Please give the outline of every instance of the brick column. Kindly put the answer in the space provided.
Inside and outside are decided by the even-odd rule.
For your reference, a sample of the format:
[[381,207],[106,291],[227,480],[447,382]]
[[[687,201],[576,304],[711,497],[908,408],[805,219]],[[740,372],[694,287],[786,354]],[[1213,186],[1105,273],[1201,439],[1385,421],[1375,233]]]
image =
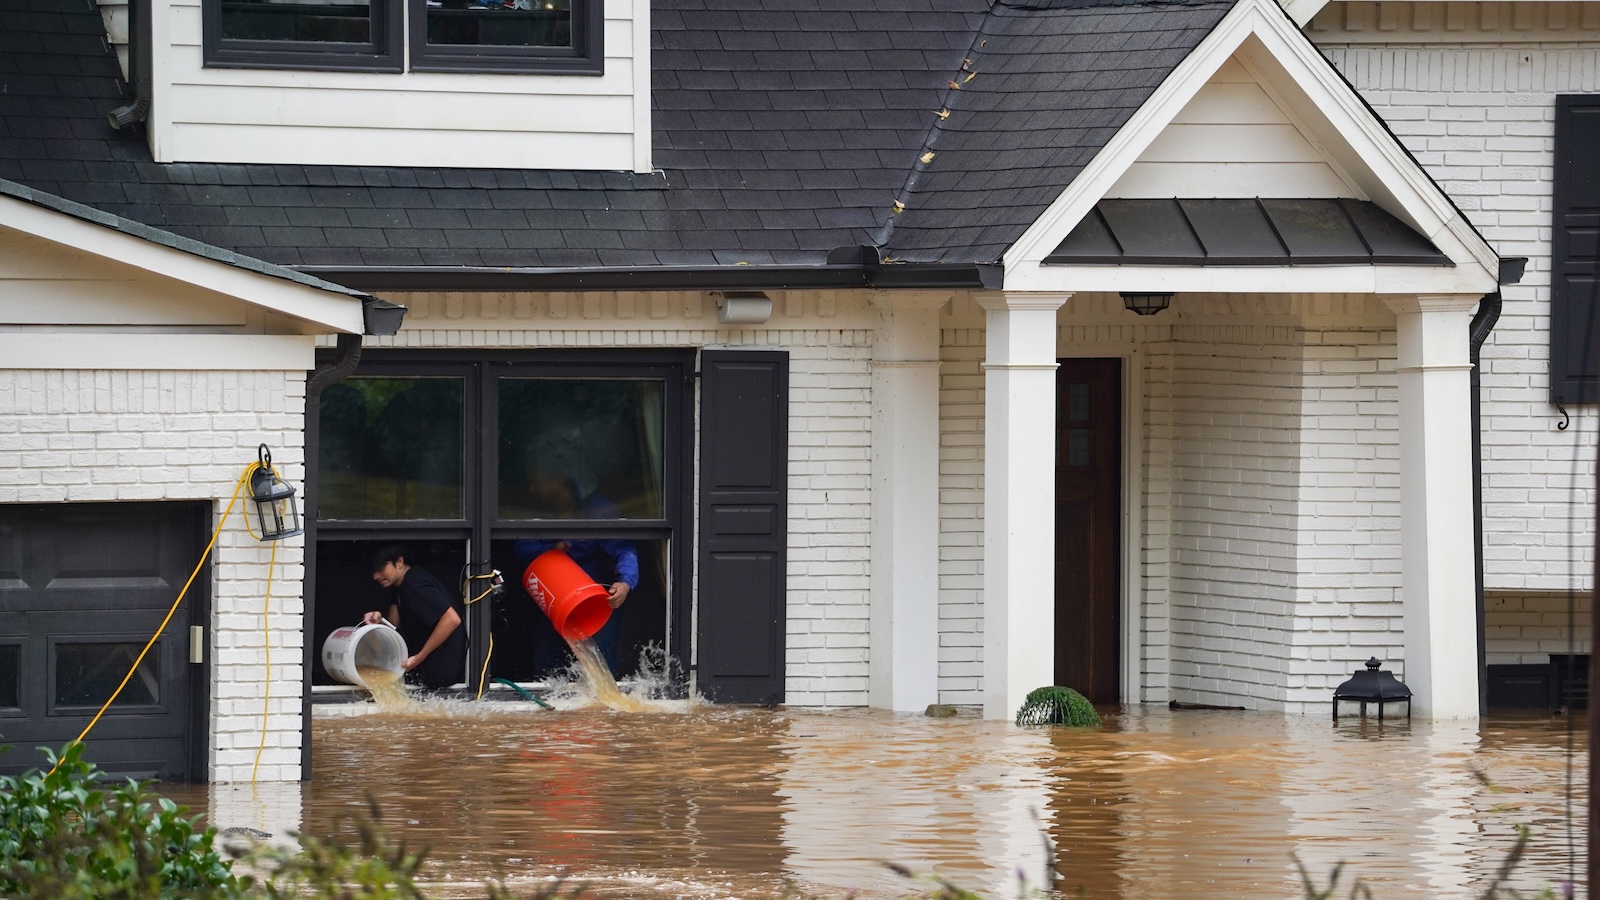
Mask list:
[[999,720],[1013,717],[1029,691],[1054,682],[1054,479],[1056,432],[1056,313],[1071,295],[1007,293],[978,296],[986,314],[984,512],[984,716]]
[[1471,295],[1385,297],[1397,318],[1400,433],[1401,553],[1405,641],[1404,679],[1414,693],[1415,715],[1437,719],[1475,718],[1478,714],[1478,683],[1470,408],[1469,325],[1479,298]]

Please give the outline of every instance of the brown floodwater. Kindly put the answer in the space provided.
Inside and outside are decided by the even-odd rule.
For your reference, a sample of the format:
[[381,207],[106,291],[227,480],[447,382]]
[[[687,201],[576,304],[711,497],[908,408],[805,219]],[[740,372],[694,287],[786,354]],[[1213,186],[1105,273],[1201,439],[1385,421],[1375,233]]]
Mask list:
[[314,779],[301,785],[173,787],[179,801],[209,811],[215,825],[332,835],[350,832],[348,813],[371,798],[410,845],[428,845],[436,896],[465,896],[486,875],[523,887],[561,873],[602,897],[760,898],[785,895],[891,897],[925,889],[883,867],[886,860],[996,896],[1017,897],[1019,873],[1040,887],[1051,853],[1059,891],[1095,898],[1229,897],[1234,900],[1300,898],[1297,855],[1320,885],[1343,860],[1342,898],[1359,876],[1378,898],[1478,896],[1498,872],[1522,825],[1531,829],[1531,845],[1510,886],[1535,891],[1584,871],[1585,722],[1542,718],[1492,719],[1471,725],[1343,719],[1244,712],[1135,708],[1109,716],[1101,729],[1023,728],[966,715],[945,719],[868,710],[742,709],[669,702],[636,714],[591,707],[545,710],[526,702],[445,701],[406,712],[372,711],[372,706],[320,707],[314,722]]

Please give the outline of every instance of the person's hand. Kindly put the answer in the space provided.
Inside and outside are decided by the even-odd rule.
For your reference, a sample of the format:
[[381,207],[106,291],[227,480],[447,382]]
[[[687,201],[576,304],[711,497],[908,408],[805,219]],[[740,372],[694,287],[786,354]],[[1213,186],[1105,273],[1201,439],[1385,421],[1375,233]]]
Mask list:
[[630,592],[630,589],[627,583],[618,581],[612,584],[609,590],[608,603],[612,609],[618,609],[625,601]]
[[384,618],[381,612],[377,611],[369,611],[364,614],[363,620],[365,624],[379,624],[384,622]]
[[422,661],[416,656],[408,656],[403,662],[402,667],[404,672],[409,672],[415,668]]

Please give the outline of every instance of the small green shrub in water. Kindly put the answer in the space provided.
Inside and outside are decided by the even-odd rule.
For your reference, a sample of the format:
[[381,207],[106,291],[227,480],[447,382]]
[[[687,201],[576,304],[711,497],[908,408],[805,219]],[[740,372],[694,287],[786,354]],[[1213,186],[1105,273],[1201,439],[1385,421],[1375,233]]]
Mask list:
[[1059,686],[1045,686],[1029,692],[1016,717],[1016,724],[1023,726],[1054,724],[1062,724],[1074,726],[1097,726],[1101,724],[1101,720],[1090,702],[1080,693],[1073,689]]
[[59,756],[45,751],[55,768],[47,774],[34,770],[19,777],[0,777],[0,897],[50,897],[65,900],[112,897],[139,900],[180,896],[200,900],[240,897],[243,884],[233,876],[230,864],[214,848],[214,831],[200,828],[171,800],[153,795],[144,784],[130,780],[121,785],[101,786],[104,773],[82,759],[83,744],[69,744]]

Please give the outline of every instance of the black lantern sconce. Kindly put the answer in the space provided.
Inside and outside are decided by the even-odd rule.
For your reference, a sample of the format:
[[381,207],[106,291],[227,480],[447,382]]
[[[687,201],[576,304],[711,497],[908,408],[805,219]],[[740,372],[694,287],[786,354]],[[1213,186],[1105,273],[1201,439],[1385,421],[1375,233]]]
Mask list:
[[1171,293],[1127,292],[1122,292],[1121,296],[1126,309],[1142,316],[1153,315],[1167,309],[1173,296]]
[[258,449],[259,463],[251,475],[251,499],[255,508],[255,517],[259,528],[258,541],[275,541],[301,534],[303,530],[293,488],[278,477],[272,467],[270,449],[262,443]]
[[1390,673],[1380,669],[1381,662],[1375,658],[1370,658],[1365,664],[1365,671],[1357,671],[1335,690],[1333,706],[1333,720],[1338,721],[1340,701],[1356,702],[1360,703],[1360,714],[1364,717],[1369,703],[1377,704],[1379,722],[1383,720],[1384,704],[1403,701],[1407,703],[1407,718],[1410,719],[1412,691]]

